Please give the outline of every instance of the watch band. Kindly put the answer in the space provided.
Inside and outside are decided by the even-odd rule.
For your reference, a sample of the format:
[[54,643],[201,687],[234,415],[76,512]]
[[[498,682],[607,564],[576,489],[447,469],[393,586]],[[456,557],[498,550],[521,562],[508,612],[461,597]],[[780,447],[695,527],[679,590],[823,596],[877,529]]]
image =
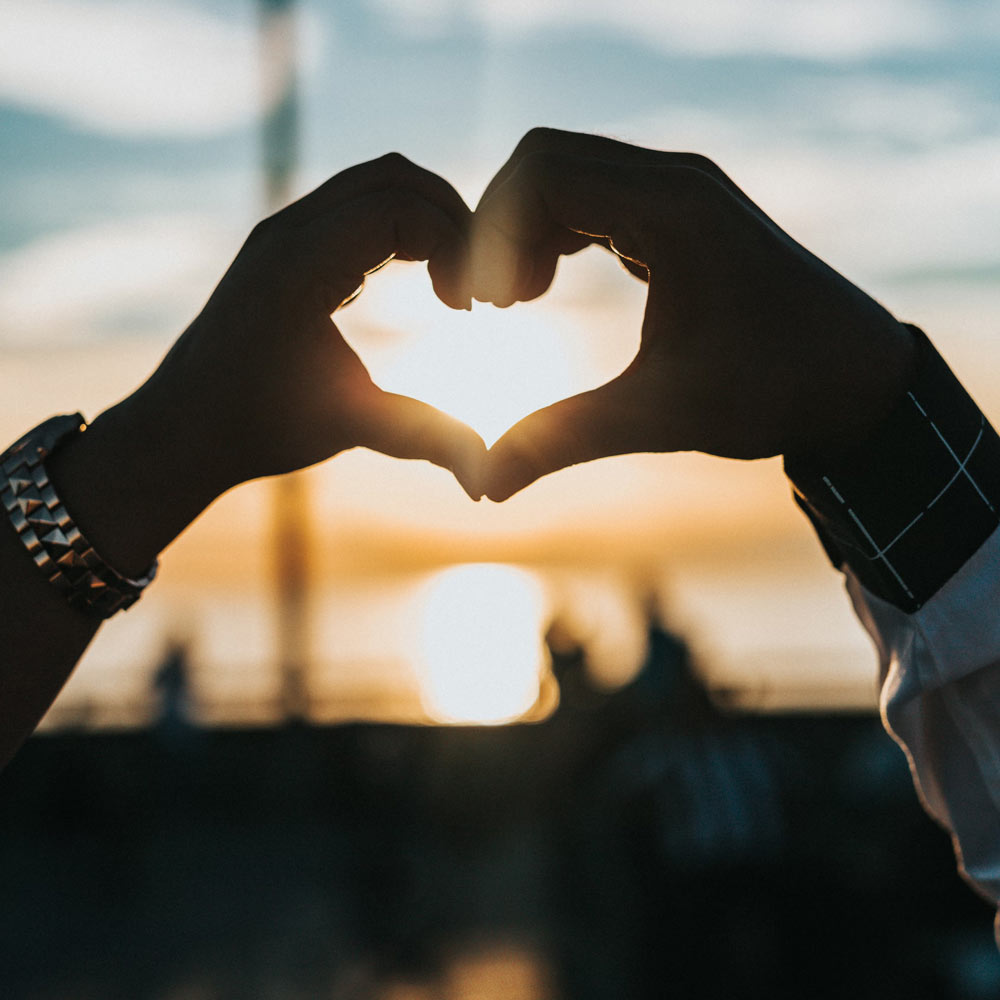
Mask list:
[[64,506],[48,476],[44,461],[59,446],[85,430],[86,423],[80,413],[49,418],[12,445],[0,457],[0,502],[23,545],[47,580],[62,593],[70,605],[92,616],[104,619],[132,606],[154,577],[159,566],[156,560],[140,578],[124,577],[106,563],[85,538]]

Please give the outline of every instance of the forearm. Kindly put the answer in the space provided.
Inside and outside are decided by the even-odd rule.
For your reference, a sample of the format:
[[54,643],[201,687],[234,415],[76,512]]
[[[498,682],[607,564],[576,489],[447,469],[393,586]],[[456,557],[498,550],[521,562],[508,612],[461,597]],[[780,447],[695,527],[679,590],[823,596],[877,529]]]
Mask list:
[[[212,500],[212,492],[197,464],[179,462],[190,433],[151,405],[150,394],[140,391],[98,417],[85,432],[72,438],[45,460],[44,467],[65,510],[97,555],[123,577],[138,578],[145,574],[161,550]],[[0,766],[7,761],[39,722],[67,680],[102,621],[99,615],[71,606],[62,592],[42,573],[6,515],[0,530],[0,626],[3,636],[0,655],[0,687],[4,700],[0,730]]]
[[57,452],[48,463],[53,482],[85,536],[106,561],[125,576],[139,576],[180,533],[230,484],[213,475],[211,429],[161,398],[153,378],[145,386],[99,415],[82,435]]
[[893,407],[850,449],[837,454],[815,455],[806,460],[786,460],[785,468],[796,489],[797,499],[814,524],[835,566],[849,567],[867,589],[905,611],[913,613],[937,593],[991,535],[1000,522],[1000,438],[924,335],[913,328],[919,350],[914,374]]
[[833,562],[847,573],[853,605],[879,651],[882,716],[891,734],[904,747],[924,806],[953,833],[962,869],[977,888],[995,902],[1000,898],[1000,855],[996,835],[1000,814],[1000,723],[1000,616],[996,615],[1000,593],[1000,439],[935,350],[921,336],[918,368],[902,399],[855,451],[812,465],[786,463],[802,506],[812,519]]
[[0,627],[3,637],[0,647],[0,685],[3,701],[0,731],[0,766],[6,763],[32,731],[57,695],[100,625],[100,621],[71,608],[59,593],[44,579],[10,526],[0,524]]
[[[452,471],[475,500],[486,448],[476,432],[423,402],[379,390],[330,317],[364,281],[366,275],[396,253],[409,260],[426,260],[438,292],[459,307],[443,264],[465,248],[470,212],[449,183],[395,154],[347,170],[255,228],[203,310],[140,389],[99,416],[81,435],[74,420],[49,426],[51,438],[19,446],[9,473],[18,480],[8,491],[12,522],[0,528],[0,762],[8,760],[50,706],[101,622],[87,613],[97,601],[105,612],[129,605],[147,581],[152,562],[217,496],[243,481],[304,468],[361,445],[401,458],[425,459]],[[67,604],[59,588],[71,592],[75,606]],[[48,576],[33,563],[32,547]]]

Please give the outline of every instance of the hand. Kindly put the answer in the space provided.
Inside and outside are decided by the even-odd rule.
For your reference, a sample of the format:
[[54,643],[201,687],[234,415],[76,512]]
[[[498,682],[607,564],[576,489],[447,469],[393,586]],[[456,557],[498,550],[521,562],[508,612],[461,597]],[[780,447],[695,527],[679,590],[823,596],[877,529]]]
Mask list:
[[137,574],[220,494],[246,480],[302,468],[361,445],[398,457],[426,459],[451,470],[476,500],[486,447],[474,430],[423,402],[379,390],[332,320],[331,313],[357,292],[368,274],[392,257],[426,261],[437,294],[451,306],[465,306],[457,279],[466,255],[470,211],[448,182],[394,154],[346,170],[256,227],[203,309],[145,384],[118,405],[102,413],[83,436],[53,457],[51,470],[92,544],[119,572]]
[[158,419],[169,418],[190,447],[197,442],[216,493],[249,479],[299,469],[359,445],[402,458],[423,458],[451,470],[470,493],[486,449],[478,435],[464,424],[417,400],[381,391],[331,319],[331,314],[359,291],[367,275],[390,259],[427,260],[436,293],[452,307],[467,306],[448,279],[457,270],[447,262],[464,257],[470,212],[458,193],[445,181],[394,153],[340,173],[310,194],[257,225],[200,314],[139,393]]
[[726,457],[803,456],[842,450],[859,441],[901,394],[913,367],[911,334],[881,306],[785,234],[711,161],[693,154],[652,151],[593,136],[541,129],[530,132],[488,186],[475,213],[468,284],[475,298],[503,307],[540,296],[552,282],[559,257],[594,243],[604,245],[649,286],[639,351],[630,366],[613,381],[535,412],[516,424],[491,448],[485,486],[491,499],[503,500],[545,474],[579,462],[622,453],[697,450]]
[[[301,468],[360,444],[404,458],[424,458],[453,470],[475,499],[482,495],[474,483],[485,455],[484,443],[471,429],[423,403],[380,391],[332,322],[331,314],[363,284],[366,275],[391,256],[427,261],[436,291],[451,306],[465,305],[450,276],[459,273],[465,255],[470,210],[446,182],[395,154],[345,171],[256,228],[202,311],[143,387],[101,414],[84,433],[54,453],[46,464],[57,491],[86,537],[102,558],[128,577],[143,574],[162,549],[226,489],[248,479]],[[0,684],[5,696],[0,733],[0,766],[14,751],[49,706],[98,627],[98,620],[74,611],[34,567],[12,531],[0,530]]]

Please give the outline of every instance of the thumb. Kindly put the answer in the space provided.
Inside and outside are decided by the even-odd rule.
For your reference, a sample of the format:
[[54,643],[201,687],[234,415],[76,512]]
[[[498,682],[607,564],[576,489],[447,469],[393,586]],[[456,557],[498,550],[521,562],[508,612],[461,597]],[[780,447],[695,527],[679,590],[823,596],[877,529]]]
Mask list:
[[628,389],[628,380],[621,376],[599,388],[578,394],[536,411],[519,421],[496,442],[488,453],[483,484],[486,496],[497,502],[505,500],[543,476],[569,466],[609,456],[647,450],[645,428]]
[[421,401],[405,396],[379,390],[366,407],[358,444],[394,457],[404,459],[424,459],[451,471],[469,496],[477,502],[483,495],[482,481],[487,450],[482,439],[472,428],[453,417]]

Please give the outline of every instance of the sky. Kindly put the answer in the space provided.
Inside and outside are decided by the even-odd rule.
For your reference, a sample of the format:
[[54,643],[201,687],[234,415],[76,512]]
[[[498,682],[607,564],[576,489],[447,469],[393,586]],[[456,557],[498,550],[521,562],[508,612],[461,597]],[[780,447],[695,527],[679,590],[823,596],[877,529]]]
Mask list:
[[[957,0],[716,0],[700,4],[582,0],[344,0],[304,4],[299,24],[304,100],[302,190],[350,164],[395,148],[454,179],[471,202],[526,129],[538,123],[601,132],[650,146],[695,148],[714,156],[752,195],[808,245],[881,290],[895,283],[959,276],[988,281],[1000,271],[1000,59],[1000,11],[992,3]],[[182,326],[260,209],[255,116],[274,96],[260,93],[254,5],[249,0],[194,3],[167,0],[4,0],[0,5],[0,307],[0,344],[37,345],[43,340],[156,332]],[[145,268],[121,274],[124,258],[141,259]],[[43,290],[53,273],[64,276],[57,289]]]
[[[302,144],[296,194],[354,163],[396,150],[449,178],[472,205],[525,130],[540,124],[604,134],[653,148],[693,149],[711,156],[784,228],[903,317],[924,324],[997,422],[1000,404],[1000,6],[970,0],[521,0],[317,0],[301,4],[294,24],[300,59]],[[87,406],[91,415],[138,381],[198,310],[263,209],[258,117],[280,97],[284,81],[260,79],[257,7],[248,0],[0,0],[0,388],[7,402],[0,424],[9,439],[57,408]],[[661,540],[671,591],[688,593],[690,607],[712,608],[730,583],[719,569],[714,591],[705,572],[685,590],[682,551],[695,538],[710,553],[754,550],[749,534],[800,541],[795,512],[773,513],[780,472],[709,464],[688,456],[615,460],[554,477],[503,508],[471,509],[451,482],[370,456],[351,454],[314,480],[314,503],[321,525],[363,525],[370,515],[407,538],[462,539],[450,554],[458,560],[526,553],[527,540],[558,553],[603,545],[628,564],[651,537]],[[342,314],[342,328],[383,386],[417,394],[469,420],[491,438],[528,410],[616,375],[636,350],[642,289],[596,250],[565,264],[549,297],[515,312],[478,309],[471,318],[445,314],[417,265],[391,266]],[[739,622],[711,620],[715,645],[753,645]],[[769,592],[788,594],[788,572]],[[739,509],[751,510],[754,528],[740,521]]]

